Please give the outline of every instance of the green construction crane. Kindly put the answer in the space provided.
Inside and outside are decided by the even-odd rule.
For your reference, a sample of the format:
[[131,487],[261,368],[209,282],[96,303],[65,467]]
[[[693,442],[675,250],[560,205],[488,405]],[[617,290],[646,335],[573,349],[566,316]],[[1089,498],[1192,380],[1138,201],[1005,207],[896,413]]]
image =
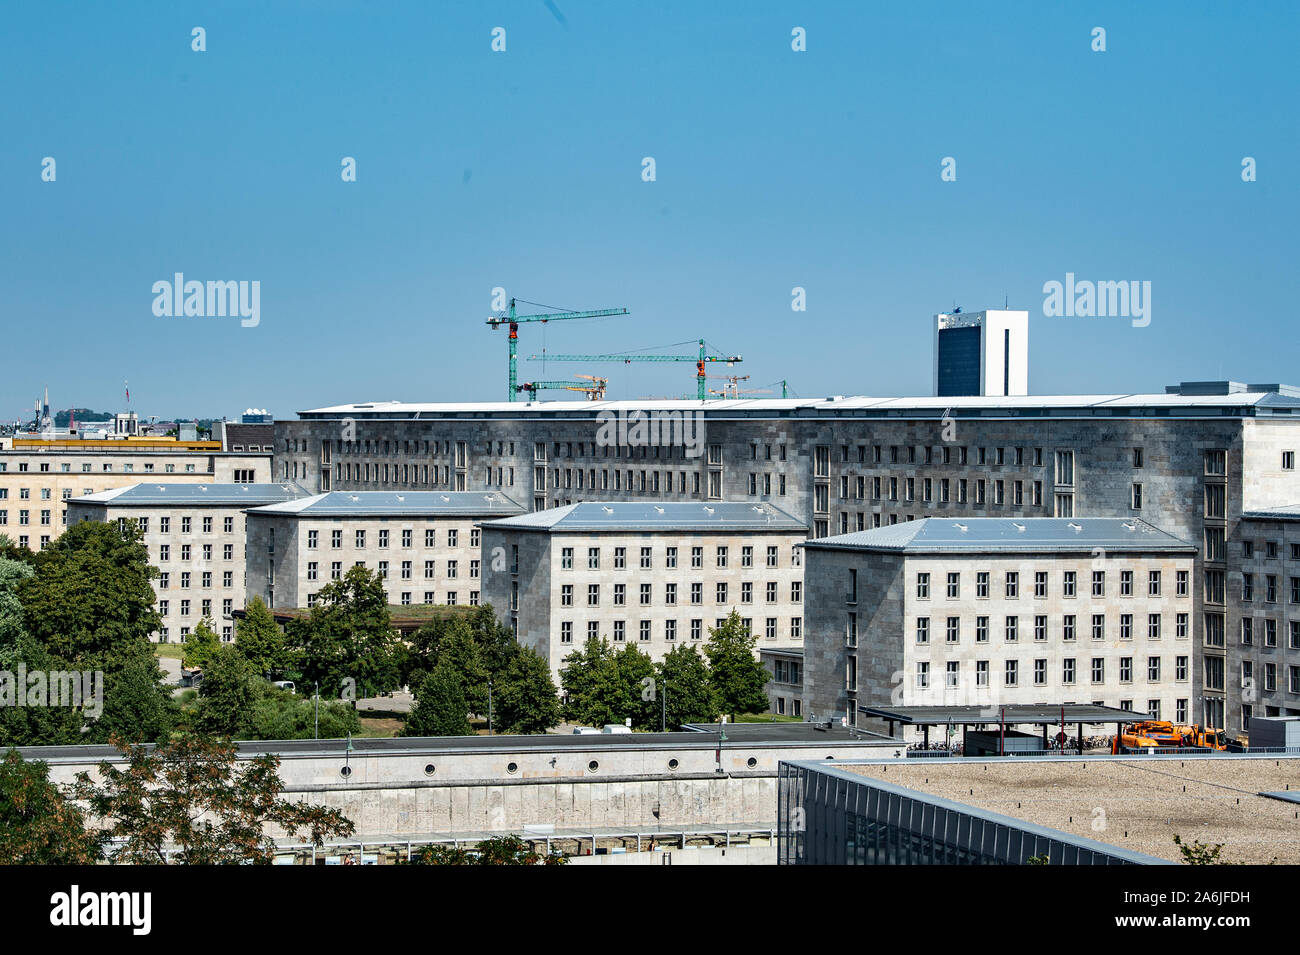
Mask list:
[[697,366],[697,399],[706,400],[707,392],[705,367],[707,363],[724,362],[730,366],[743,360],[740,355],[728,356],[707,354],[705,340],[698,339],[699,356],[686,355],[620,354],[588,355],[562,355],[530,356],[530,360],[537,360],[544,357],[547,361],[570,362],[603,362],[620,361],[626,363],[635,361],[658,362],[695,362]]
[[[516,401],[517,385],[517,348],[519,323],[604,317],[629,314],[626,308],[605,309],[584,311],[566,311],[525,315],[516,315],[516,299],[512,298],[509,302],[507,315],[498,317],[490,317],[485,321],[493,330],[502,325],[509,325],[508,401]],[[527,304],[537,304],[523,300]]]
[[530,400],[535,400],[538,391],[547,390],[564,390],[581,392],[585,394],[588,399],[594,401],[604,399],[608,380],[609,379],[586,375],[580,375],[576,377],[586,380],[566,380],[525,382],[516,386],[516,392],[526,392]]

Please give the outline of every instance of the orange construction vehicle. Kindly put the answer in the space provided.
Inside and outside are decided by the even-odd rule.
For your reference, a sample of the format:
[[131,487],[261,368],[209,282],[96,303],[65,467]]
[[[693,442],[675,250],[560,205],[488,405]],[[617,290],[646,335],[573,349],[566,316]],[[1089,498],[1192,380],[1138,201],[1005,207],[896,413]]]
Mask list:
[[1175,747],[1184,745],[1183,737],[1172,723],[1165,721],[1141,721],[1128,726],[1112,743],[1112,753],[1118,753],[1121,746],[1136,749]]
[[1180,725],[1174,727],[1175,731],[1182,737],[1182,746],[1207,748],[1215,750],[1225,750],[1227,745],[1227,737],[1224,731],[1210,727],[1204,727],[1198,724]]
[[1133,724],[1113,741],[1112,753],[1118,753],[1121,746],[1134,749],[1189,747],[1223,750],[1227,747],[1226,734],[1221,730],[1196,724],[1186,725],[1176,725],[1166,721],[1142,721]]

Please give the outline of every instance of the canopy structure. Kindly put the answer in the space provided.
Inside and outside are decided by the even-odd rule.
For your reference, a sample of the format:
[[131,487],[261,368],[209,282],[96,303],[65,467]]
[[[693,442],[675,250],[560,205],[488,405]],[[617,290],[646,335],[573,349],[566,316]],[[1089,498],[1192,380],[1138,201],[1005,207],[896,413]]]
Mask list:
[[1020,704],[983,706],[979,705],[878,707],[862,705],[858,709],[861,714],[888,722],[890,736],[894,735],[895,725],[922,727],[924,743],[928,748],[930,728],[936,726],[961,726],[964,734],[969,726],[996,726],[1003,727],[1028,724],[1042,727],[1043,749],[1048,749],[1048,727],[1076,724],[1079,754],[1083,753],[1084,723],[1115,723],[1118,736],[1124,725],[1152,719],[1152,714],[1092,704],[1067,703],[1063,704]]

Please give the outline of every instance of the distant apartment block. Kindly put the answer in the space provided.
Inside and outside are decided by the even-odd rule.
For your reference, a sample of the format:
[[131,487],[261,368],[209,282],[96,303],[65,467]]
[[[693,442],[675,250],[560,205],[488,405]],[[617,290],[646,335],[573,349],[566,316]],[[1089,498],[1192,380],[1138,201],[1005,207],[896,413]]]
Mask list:
[[1195,546],[1135,518],[929,518],[896,525],[806,543],[807,615],[804,681],[805,706],[821,715],[837,714],[856,721],[859,706],[960,705],[997,706],[1038,703],[1088,703],[1148,712],[1179,722],[1201,721],[1194,707],[1194,663],[1201,654],[1193,635]]
[[392,605],[430,604],[479,605],[484,579],[478,522],[523,513],[523,506],[498,492],[388,491],[331,492],[248,510],[248,597],[259,595],[271,608],[311,608],[322,586],[341,579],[351,567],[360,565],[380,574]]
[[264,483],[271,480],[271,455],[261,450],[227,454],[218,442],[182,442],[168,437],[48,438],[14,437],[11,447],[0,451],[0,532],[22,545],[37,551],[61,534],[70,520],[65,508],[70,499],[137,484],[142,481],[164,481],[168,483]]
[[564,658],[592,638],[604,638],[617,648],[632,642],[656,660],[681,643],[702,648],[712,629],[736,611],[762,648],[803,646],[803,575],[797,546],[806,536],[806,524],[768,503],[668,503],[586,502],[483,523],[483,558],[504,557],[504,570],[491,572],[484,580],[484,598],[515,631],[520,642],[538,651],[558,674]]
[[1008,397],[1028,395],[1028,315],[1027,311],[991,309],[972,313],[941,313],[935,316],[933,359],[934,363],[934,394],[941,397],[974,396]]
[[245,508],[306,496],[300,487],[290,484],[215,484],[139,483],[68,500],[69,521],[137,522],[152,564],[160,570],[160,576],[153,582],[162,629],[150,638],[162,642],[181,642],[205,616],[225,641],[233,638],[233,611],[244,607],[246,590],[245,535]]

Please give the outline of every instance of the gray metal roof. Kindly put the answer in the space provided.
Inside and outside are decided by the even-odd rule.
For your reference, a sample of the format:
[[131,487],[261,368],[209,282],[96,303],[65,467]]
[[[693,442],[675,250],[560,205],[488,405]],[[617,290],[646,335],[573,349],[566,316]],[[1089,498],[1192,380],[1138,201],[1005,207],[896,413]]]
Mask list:
[[1247,520],[1277,520],[1281,521],[1300,520],[1300,505],[1281,505],[1242,513],[1241,518]]
[[929,725],[997,723],[1004,719],[1007,724],[1020,723],[1053,724],[1060,723],[1063,711],[1065,723],[1096,723],[1135,722],[1152,719],[1151,714],[1092,704],[1067,703],[1063,704],[1021,704],[1001,706],[952,705],[880,707],[860,705],[857,711],[866,715],[907,725]]
[[254,506],[292,500],[306,496],[308,492],[297,484],[287,482],[274,484],[234,483],[142,483],[68,499],[69,504],[105,504],[115,507],[155,507],[173,504],[187,506]]
[[487,528],[552,532],[717,531],[771,531],[806,532],[807,524],[769,503],[725,502],[668,502],[654,503],[617,501],[597,502],[578,503],[483,523]]
[[951,553],[1091,552],[1095,549],[1117,552],[1165,552],[1194,553],[1197,547],[1138,519],[1110,518],[928,518],[804,542],[806,548],[884,551],[912,554]]
[[799,398],[646,399],[642,400],[498,402],[422,402],[376,401],[346,404],[299,411],[300,418],[362,418],[435,419],[447,417],[503,417],[507,418],[556,417],[589,418],[638,410],[699,411],[707,416],[776,418],[810,416],[882,417],[887,418],[1000,417],[1010,414],[1018,417],[1173,416],[1252,416],[1277,411],[1289,416],[1300,404],[1294,389],[1283,385],[1280,392],[1264,389],[1246,391],[1192,388],[1178,393],[1143,394],[923,397],[835,396]]
[[486,517],[523,513],[524,507],[500,492],[434,491],[335,491],[277,504],[249,509],[252,515],[307,517],[428,517],[451,516]]
[[[355,755],[444,753],[465,752],[515,752],[605,749],[611,750],[708,749],[716,748],[718,724],[694,724],[684,731],[619,734],[553,734],[439,737],[353,738],[350,744]],[[727,741],[745,745],[768,746],[844,744],[883,745],[897,741],[863,729],[848,730],[836,724],[828,730],[824,723],[800,722],[726,724]],[[287,758],[300,756],[343,755],[349,743],[343,739],[301,740],[241,741],[236,744],[241,757],[271,753]],[[24,758],[47,761],[121,758],[117,750],[108,744],[18,747]]]

